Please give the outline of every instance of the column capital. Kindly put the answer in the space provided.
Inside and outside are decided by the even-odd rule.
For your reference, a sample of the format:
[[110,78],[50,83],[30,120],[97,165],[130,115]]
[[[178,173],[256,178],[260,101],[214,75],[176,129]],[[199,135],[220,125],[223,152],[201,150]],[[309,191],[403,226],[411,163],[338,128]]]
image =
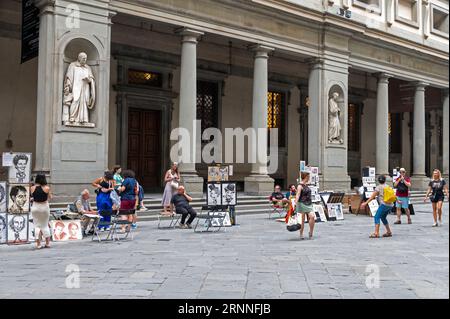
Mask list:
[[54,12],[56,0],[37,0],[36,2],[35,0],[35,5],[40,11],[40,13],[41,15],[45,13],[52,13]]
[[181,36],[182,36],[182,42],[186,42],[197,43],[198,38],[203,35],[205,33],[194,29],[183,27],[182,27],[180,28],[175,29],[175,33]]
[[428,83],[421,81],[417,81],[412,83],[413,85],[416,89],[417,90],[425,90],[425,87],[429,86],[429,83]]
[[275,50],[274,48],[260,44],[254,44],[249,46],[249,50],[253,51],[255,53],[255,57],[258,57],[267,58],[269,53]]
[[389,79],[393,77],[393,75],[387,73],[381,72],[379,73],[376,74],[376,75],[378,79],[378,82],[385,83],[387,84],[389,81]]

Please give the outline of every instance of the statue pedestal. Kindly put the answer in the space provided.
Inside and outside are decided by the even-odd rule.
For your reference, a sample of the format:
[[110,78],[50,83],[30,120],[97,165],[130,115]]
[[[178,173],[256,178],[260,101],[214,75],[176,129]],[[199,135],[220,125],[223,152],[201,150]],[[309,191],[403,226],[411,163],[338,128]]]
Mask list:
[[93,123],[81,123],[65,121],[64,124],[65,126],[72,127],[80,127],[95,128],[95,124]]

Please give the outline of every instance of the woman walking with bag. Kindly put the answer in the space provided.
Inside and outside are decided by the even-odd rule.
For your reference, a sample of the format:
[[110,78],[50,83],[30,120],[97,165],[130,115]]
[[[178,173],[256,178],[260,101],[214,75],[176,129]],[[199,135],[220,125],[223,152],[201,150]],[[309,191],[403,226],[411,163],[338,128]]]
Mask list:
[[425,203],[429,197],[432,204],[434,222],[433,227],[437,227],[440,223],[442,226],[442,209],[443,203],[445,199],[444,191],[449,199],[449,194],[448,187],[445,180],[442,178],[440,170],[436,169],[433,172],[433,178],[430,182],[424,201]]
[[171,203],[171,199],[174,193],[178,188],[181,177],[178,168],[178,163],[174,162],[171,167],[166,173],[164,178],[165,184],[164,192],[162,198],[163,214],[172,214]]
[[315,215],[313,211],[312,201],[311,194],[311,190],[307,185],[309,181],[310,176],[310,172],[301,172],[301,181],[297,188],[295,200],[296,205],[295,212],[301,214],[301,220],[302,222],[300,230],[300,238],[304,240],[303,233],[307,219],[306,217],[308,216],[309,230],[309,239],[312,239],[315,222]]
[[37,249],[41,249],[41,238],[45,239],[45,248],[50,248],[50,238],[51,236],[49,226],[48,226],[50,214],[50,210],[48,201],[51,197],[50,188],[47,184],[46,177],[42,174],[38,174],[35,179],[35,184],[30,188],[31,196],[33,199],[33,203],[31,208],[31,212],[33,219],[34,229],[35,227],[36,247]]

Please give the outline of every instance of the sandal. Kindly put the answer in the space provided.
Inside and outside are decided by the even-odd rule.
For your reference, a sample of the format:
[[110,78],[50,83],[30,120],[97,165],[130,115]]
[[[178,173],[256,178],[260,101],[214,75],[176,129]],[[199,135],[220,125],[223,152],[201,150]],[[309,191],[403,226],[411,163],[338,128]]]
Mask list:
[[368,237],[371,238],[379,238],[379,235],[374,233],[373,233]]
[[392,233],[390,232],[388,233],[386,233],[381,236],[383,237],[392,237]]

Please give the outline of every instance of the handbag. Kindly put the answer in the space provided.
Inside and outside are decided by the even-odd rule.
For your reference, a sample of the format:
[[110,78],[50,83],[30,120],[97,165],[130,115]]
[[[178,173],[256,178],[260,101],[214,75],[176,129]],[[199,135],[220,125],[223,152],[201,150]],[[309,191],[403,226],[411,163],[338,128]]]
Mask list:
[[288,220],[287,223],[287,227],[286,225],[287,230],[291,232],[300,230],[301,226],[301,215],[296,213],[290,215]]
[[171,187],[177,189],[179,187],[179,183],[177,181],[173,180],[170,182]]

